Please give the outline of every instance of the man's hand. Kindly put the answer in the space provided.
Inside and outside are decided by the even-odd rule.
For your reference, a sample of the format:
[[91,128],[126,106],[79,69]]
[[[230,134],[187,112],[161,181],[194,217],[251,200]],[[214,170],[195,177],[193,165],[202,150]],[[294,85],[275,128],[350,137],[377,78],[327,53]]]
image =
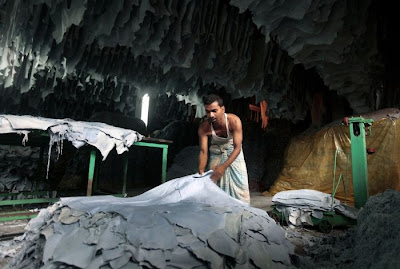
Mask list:
[[214,183],[217,183],[221,178],[224,174],[226,167],[225,169],[222,165],[218,165],[220,166],[217,166],[212,169],[213,171],[213,172],[210,178],[211,178]]

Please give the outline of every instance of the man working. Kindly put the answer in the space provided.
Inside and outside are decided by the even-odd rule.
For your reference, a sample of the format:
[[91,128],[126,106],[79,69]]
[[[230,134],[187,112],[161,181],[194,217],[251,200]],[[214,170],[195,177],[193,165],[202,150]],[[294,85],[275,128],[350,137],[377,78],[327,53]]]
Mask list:
[[211,179],[220,186],[220,188],[233,197],[248,203],[250,203],[250,199],[247,170],[242,149],[242,124],[240,118],[233,114],[226,114],[222,98],[216,95],[212,94],[203,98],[207,119],[200,125],[198,130],[200,150],[199,157],[198,173],[203,174],[207,164],[208,154],[208,137],[211,136],[210,157],[209,166],[213,171]]

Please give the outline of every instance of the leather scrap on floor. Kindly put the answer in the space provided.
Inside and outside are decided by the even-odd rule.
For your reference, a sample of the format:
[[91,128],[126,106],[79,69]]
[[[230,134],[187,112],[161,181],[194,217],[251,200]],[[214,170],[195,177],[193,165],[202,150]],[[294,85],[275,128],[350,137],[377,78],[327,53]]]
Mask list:
[[304,224],[313,225],[311,216],[318,219],[323,219],[323,212],[334,211],[340,212],[341,214],[353,219],[357,219],[357,215],[353,212],[349,211],[345,206],[341,204],[339,200],[334,198],[329,194],[328,194],[314,190],[306,189],[296,190],[282,191],[273,196],[272,202],[276,204],[276,209],[284,214],[286,220],[291,224],[297,226]]

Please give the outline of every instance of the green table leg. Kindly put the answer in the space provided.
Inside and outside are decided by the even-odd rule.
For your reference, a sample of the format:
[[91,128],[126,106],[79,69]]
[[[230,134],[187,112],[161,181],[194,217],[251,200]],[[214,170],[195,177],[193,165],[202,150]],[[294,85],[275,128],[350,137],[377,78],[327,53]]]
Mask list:
[[[99,180],[99,176],[101,169],[101,159],[100,157],[100,162],[96,157],[95,166],[94,172],[93,185],[93,192],[91,193],[98,193],[99,189],[98,191]],[[96,156],[97,157],[97,153],[96,151]]]
[[167,166],[167,159],[168,151],[168,147],[164,147],[163,149],[162,158],[162,183],[165,183],[166,182]]
[[88,177],[87,192],[87,196],[91,196],[92,195],[92,191],[94,175],[95,168],[96,152],[95,150],[91,150],[90,156],[89,169]]

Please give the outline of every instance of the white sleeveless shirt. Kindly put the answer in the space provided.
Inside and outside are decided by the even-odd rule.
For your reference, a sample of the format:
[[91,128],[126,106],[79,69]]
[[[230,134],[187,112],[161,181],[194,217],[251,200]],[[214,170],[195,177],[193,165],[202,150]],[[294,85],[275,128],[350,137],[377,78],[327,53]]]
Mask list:
[[211,122],[211,129],[212,133],[211,140],[211,145],[218,145],[229,144],[233,145],[233,134],[230,132],[229,131],[227,114],[225,112],[224,114],[226,123],[226,127],[227,137],[221,137],[217,136]]

